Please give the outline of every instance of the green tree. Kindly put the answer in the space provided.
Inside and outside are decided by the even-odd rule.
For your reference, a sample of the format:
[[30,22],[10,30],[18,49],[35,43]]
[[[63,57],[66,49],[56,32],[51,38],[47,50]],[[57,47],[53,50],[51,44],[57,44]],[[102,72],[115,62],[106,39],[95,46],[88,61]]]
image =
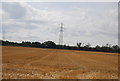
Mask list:
[[77,47],[80,48],[82,43],[77,43]]
[[56,47],[56,44],[54,42],[50,41],[47,41],[42,44],[46,47],[48,47],[52,48]]

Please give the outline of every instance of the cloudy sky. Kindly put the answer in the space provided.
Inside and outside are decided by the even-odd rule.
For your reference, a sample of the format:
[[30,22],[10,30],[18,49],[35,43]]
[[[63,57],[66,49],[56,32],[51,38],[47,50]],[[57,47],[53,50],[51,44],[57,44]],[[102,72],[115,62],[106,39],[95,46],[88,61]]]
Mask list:
[[[113,45],[118,43],[118,3],[116,2],[4,2],[0,8],[0,15],[2,15],[2,20],[0,20],[0,23],[1,21],[4,32],[4,36],[5,40],[16,41],[20,42],[23,41],[38,41],[43,42],[49,40],[51,40],[58,44],[60,22],[61,23],[62,21],[64,25],[64,43],[68,45],[76,45],[77,42],[81,42],[86,44],[90,43],[92,46],[99,45],[104,45],[108,43]],[[0,33],[2,33],[1,30]]]

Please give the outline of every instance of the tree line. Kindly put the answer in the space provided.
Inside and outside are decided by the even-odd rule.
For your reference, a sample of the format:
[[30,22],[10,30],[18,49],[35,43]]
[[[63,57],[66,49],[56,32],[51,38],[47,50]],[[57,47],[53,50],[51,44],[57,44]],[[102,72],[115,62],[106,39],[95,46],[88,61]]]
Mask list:
[[105,52],[120,53],[120,47],[118,45],[114,45],[112,46],[108,44],[104,45],[105,46],[100,46],[98,45],[94,47],[91,47],[90,44],[89,44],[82,46],[82,43],[77,43],[76,46],[62,45],[58,45],[52,41],[46,41],[42,43],[41,42],[37,42],[23,41],[20,43],[16,42],[12,42],[8,41],[0,40],[0,45],[3,46],[14,46],[23,47],[27,47],[42,48],[48,48],[57,49],[61,49],[76,50],[90,51]]

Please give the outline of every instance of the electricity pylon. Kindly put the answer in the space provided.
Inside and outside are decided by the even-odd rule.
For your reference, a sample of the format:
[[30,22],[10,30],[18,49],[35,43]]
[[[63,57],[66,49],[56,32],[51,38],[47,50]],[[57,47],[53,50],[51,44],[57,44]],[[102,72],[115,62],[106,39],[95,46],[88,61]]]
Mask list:
[[63,45],[63,33],[64,29],[63,24],[62,22],[60,28],[59,41],[59,45]]

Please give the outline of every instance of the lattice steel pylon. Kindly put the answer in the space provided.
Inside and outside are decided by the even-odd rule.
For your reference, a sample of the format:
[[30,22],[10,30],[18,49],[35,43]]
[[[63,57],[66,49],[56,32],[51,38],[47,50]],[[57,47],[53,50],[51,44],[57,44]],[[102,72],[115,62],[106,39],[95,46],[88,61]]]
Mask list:
[[63,45],[63,32],[64,30],[63,23],[61,23],[59,36],[59,45]]

